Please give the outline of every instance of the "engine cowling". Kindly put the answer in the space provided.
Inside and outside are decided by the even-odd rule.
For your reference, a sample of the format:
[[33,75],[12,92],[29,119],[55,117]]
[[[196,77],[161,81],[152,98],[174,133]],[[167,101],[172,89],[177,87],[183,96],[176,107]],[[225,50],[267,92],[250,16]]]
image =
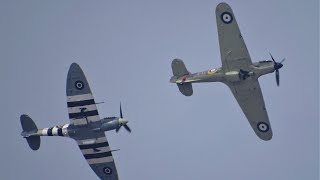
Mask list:
[[101,131],[108,131],[117,129],[120,125],[118,120],[112,120],[114,121],[110,121],[106,123],[102,124],[102,126],[100,128]]

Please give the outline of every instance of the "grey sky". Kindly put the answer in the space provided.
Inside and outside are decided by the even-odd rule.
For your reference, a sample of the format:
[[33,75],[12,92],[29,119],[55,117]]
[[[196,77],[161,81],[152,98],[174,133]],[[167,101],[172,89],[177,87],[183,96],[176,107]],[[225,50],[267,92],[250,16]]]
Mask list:
[[40,128],[68,123],[65,92],[67,71],[72,62],[79,63],[87,77],[97,102],[107,101],[98,107],[101,117],[119,115],[119,101],[122,101],[124,116],[129,119],[133,133],[129,134],[123,130],[119,133],[111,132],[107,133],[112,149],[122,149],[114,154],[120,179],[172,180],[217,179],[262,179],[319,180],[319,0],[304,1],[278,0],[260,1],[226,1],[232,7],[253,61],[269,59],[269,51],[279,61],[285,56],[287,60],[280,72],[281,87],[276,87],[275,74],[270,74],[259,79],[274,134],[272,141],[267,142],[261,141],[254,133],[229,89],[221,83],[201,84],[194,85],[194,95],[190,97],[182,96],[176,86],[168,82],[171,75],[171,59],[178,57],[183,59],[191,73],[221,66],[215,16],[215,7],[220,1],[210,0],[142,1],[87,1],[83,0],[33,1],[0,0],[0,78],[2,86],[0,106],[2,114],[0,139],[2,143],[0,153],[1,160],[0,179],[98,179],[90,168],[73,140],[66,138],[52,137],[42,138],[42,143],[39,151],[33,152],[20,135],[21,129],[19,119],[20,114],[25,113],[29,114]]

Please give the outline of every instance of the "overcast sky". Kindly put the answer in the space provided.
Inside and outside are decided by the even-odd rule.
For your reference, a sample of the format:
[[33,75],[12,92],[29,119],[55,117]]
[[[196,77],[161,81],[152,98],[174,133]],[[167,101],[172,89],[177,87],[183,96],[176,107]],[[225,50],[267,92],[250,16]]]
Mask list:
[[218,179],[229,180],[238,179],[257,180],[283,179],[298,180],[319,180],[319,4],[319,0],[301,1],[283,0],[253,1],[227,0],[234,12],[253,62],[268,59],[270,51],[278,62],[285,57],[284,67],[280,71],[280,87],[276,87],[275,74],[269,74],[259,79],[273,131],[273,139],[267,142],[260,140],[254,133],[228,87],[221,83],[199,84],[194,85],[194,94],[190,97],[183,96],[175,85],[168,82],[171,76],[171,60],[177,57],[183,59],[189,71],[194,72],[206,70],[221,66],[215,14],[215,8],[221,1],[209,0],[166,0],[162,1],[150,0],[97,1],[77,0],[59,0],[55,1],[33,0],[0,0],[0,70],[1,90],[0,100],[1,118],[0,179],[44,179],[48,180],[65,179],[98,179],[86,162],[76,144],[72,139],[58,137],[43,137],[40,149],[34,153],[21,136],[20,114],[25,113],[29,114],[40,128],[68,123],[65,89],[67,72],[72,62],[77,62],[84,70],[97,102],[105,101],[107,103],[97,106],[101,117],[119,115],[119,103],[122,102],[124,116],[128,119],[133,132],[129,134],[123,129],[117,135],[114,131],[106,133],[112,149],[122,149],[113,153],[120,178],[124,180],[177,180]]

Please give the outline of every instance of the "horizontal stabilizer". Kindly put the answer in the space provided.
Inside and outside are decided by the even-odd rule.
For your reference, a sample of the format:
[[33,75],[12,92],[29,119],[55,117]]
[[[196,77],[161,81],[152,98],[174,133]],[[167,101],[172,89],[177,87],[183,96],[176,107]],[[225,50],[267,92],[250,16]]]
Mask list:
[[40,146],[40,137],[38,136],[32,136],[32,134],[35,134],[38,130],[37,126],[36,125],[32,119],[27,115],[24,114],[20,116],[20,119],[23,131],[21,134],[27,141],[29,145],[32,150],[38,150]]
[[[171,66],[172,66],[173,77],[171,78],[170,82],[175,83],[177,80],[179,78],[187,75],[191,73],[187,70],[187,69],[183,61],[179,59],[174,59],[172,62]],[[192,84],[190,83],[177,83],[177,85],[181,93],[186,96],[191,96],[193,93]]]
[[178,78],[185,75],[189,74],[189,71],[187,70],[185,65],[183,61],[179,59],[174,59],[172,62],[172,69],[173,75],[177,77]]
[[185,83],[183,84],[177,84],[178,87],[181,93],[186,96],[191,96],[193,93],[192,84],[190,83]]
[[27,137],[26,139],[28,143],[30,148],[35,151],[39,149],[40,145],[40,136],[30,136],[32,137]]

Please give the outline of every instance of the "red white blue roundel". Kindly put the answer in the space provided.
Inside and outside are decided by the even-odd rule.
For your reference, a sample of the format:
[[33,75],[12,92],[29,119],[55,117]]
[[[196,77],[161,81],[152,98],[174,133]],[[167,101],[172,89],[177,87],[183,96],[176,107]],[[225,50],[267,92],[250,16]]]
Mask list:
[[112,173],[112,169],[108,167],[104,167],[106,168],[103,168],[103,172],[108,175],[111,175]]
[[223,12],[221,15],[221,19],[225,24],[229,24],[233,21],[233,17],[231,13],[227,12]]
[[269,125],[267,123],[263,122],[259,122],[257,125],[258,130],[261,132],[267,132],[269,129]]
[[84,83],[81,81],[76,81],[74,85],[76,89],[81,90],[84,88]]

